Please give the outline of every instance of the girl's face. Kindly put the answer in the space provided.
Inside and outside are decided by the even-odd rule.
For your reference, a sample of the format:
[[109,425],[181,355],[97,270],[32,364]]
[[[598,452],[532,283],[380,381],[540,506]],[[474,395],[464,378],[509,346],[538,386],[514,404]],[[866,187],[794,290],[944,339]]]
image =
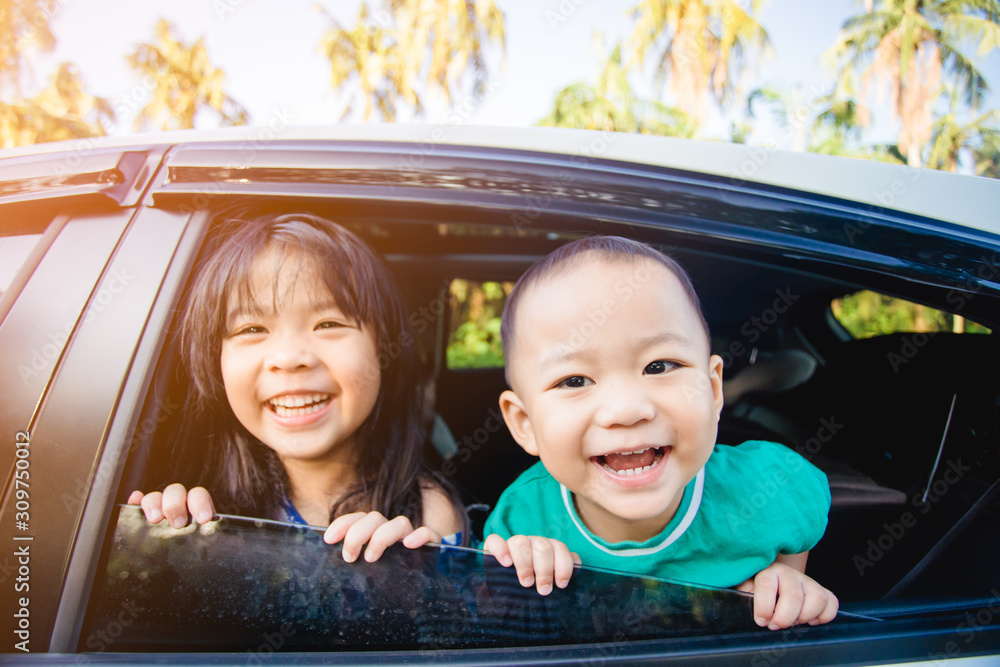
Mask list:
[[378,396],[381,380],[373,331],[345,316],[313,267],[273,247],[256,259],[251,285],[253,298],[249,309],[242,309],[235,295],[230,301],[226,330],[221,352],[221,371],[227,397],[234,414],[245,428],[276,453],[285,465],[294,462],[351,464],[356,432],[370,414]]

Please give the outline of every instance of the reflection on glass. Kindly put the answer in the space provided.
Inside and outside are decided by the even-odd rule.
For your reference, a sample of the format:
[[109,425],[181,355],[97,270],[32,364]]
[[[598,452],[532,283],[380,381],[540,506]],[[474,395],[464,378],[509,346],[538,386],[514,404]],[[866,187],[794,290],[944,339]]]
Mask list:
[[697,587],[585,568],[577,570],[568,588],[544,597],[519,585],[513,572],[477,550],[454,548],[390,549],[378,563],[343,563],[339,547],[325,544],[317,530],[294,525],[226,516],[202,526],[193,525],[179,530],[147,523],[137,507],[122,507],[102,578],[95,585],[93,603],[80,638],[80,651],[172,651],[383,650],[487,647],[616,642],[640,639],[729,633],[757,629],[751,621],[750,597],[731,591]]

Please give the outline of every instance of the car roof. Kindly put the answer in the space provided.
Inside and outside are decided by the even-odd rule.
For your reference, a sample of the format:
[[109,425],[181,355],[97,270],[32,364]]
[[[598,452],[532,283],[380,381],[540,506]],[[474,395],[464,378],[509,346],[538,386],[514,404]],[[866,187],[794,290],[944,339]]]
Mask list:
[[272,141],[381,142],[412,144],[416,153],[432,154],[437,146],[467,146],[574,157],[589,161],[613,161],[658,167],[714,177],[721,187],[753,183],[859,203],[879,210],[883,208],[1000,234],[1000,220],[994,213],[1000,206],[1000,180],[916,168],[870,160],[784,151],[751,145],[599,131],[531,127],[527,128],[450,125],[346,124],[322,126],[289,127],[282,121],[266,126],[251,126],[204,131],[192,130],[81,139],[0,150],[0,158],[117,147],[159,146],[195,143],[254,143],[262,145]]

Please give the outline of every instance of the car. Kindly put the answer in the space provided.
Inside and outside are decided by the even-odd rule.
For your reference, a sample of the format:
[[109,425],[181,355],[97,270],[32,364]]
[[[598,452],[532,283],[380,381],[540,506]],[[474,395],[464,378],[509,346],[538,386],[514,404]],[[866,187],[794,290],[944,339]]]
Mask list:
[[[1000,182],[983,178],[748,146],[592,131],[368,125],[180,132],[49,144],[0,152],[0,351],[0,422],[8,440],[0,461],[7,474],[0,517],[3,661],[20,663],[301,662],[384,663],[646,663],[670,658],[684,664],[814,665],[960,661],[956,664],[994,664],[1000,655],[1000,387],[1000,217]],[[177,313],[200,252],[232,207],[258,212],[305,211],[328,217],[356,232],[384,257],[405,291],[434,406],[426,425],[434,464],[460,488],[477,530],[501,491],[533,462],[511,439],[496,408],[505,383],[494,324],[511,285],[533,262],[573,238],[596,233],[623,235],[666,250],[690,271],[724,367],[726,399],[718,441],[774,440],[804,455],[828,474],[833,501],[826,534],[810,555],[807,573],[839,596],[842,613],[830,624],[770,632],[752,624],[746,593],[581,567],[567,588],[543,597],[520,587],[511,573],[474,548],[391,549],[379,563],[344,563],[314,529],[230,514],[181,529],[149,524],[126,502],[129,492],[169,482],[176,460],[169,436],[178,425],[188,381],[178,370]],[[733,520],[752,531],[757,500],[781,490],[763,479]]]

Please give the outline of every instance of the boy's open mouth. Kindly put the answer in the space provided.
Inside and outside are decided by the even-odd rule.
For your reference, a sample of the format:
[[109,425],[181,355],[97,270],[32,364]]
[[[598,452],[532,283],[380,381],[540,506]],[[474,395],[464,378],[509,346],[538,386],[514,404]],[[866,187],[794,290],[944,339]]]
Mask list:
[[639,474],[649,470],[656,466],[664,458],[667,447],[651,447],[645,449],[628,452],[621,452],[593,457],[594,461],[606,469],[620,476],[629,476]]
[[266,402],[267,407],[280,417],[292,417],[306,415],[320,410],[328,404],[331,398],[330,394],[321,393],[301,394],[273,397]]

